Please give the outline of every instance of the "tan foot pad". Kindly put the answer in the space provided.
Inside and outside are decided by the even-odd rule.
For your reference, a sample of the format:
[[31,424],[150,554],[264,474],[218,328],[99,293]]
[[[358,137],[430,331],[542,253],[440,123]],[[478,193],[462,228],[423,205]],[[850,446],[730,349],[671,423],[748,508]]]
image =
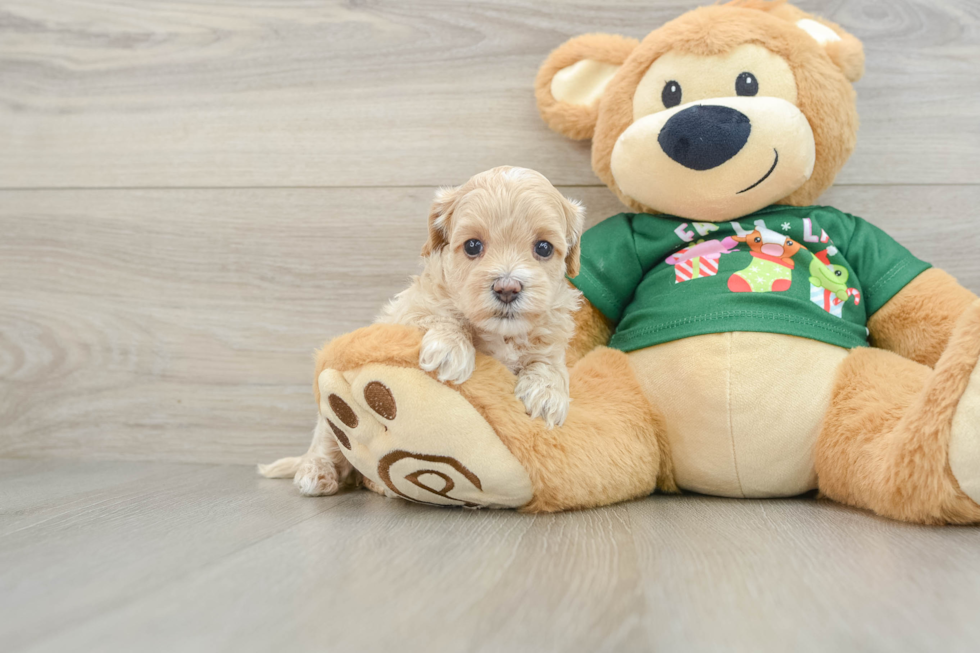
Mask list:
[[436,381],[420,370],[376,364],[370,364],[346,374],[330,369],[323,370],[318,379],[321,396],[320,410],[341,446],[341,452],[357,470],[395,496],[424,503],[450,506],[516,508],[530,502],[533,492],[529,476],[482,416],[455,391]]
[[948,455],[951,470],[963,492],[976,503],[980,504],[980,365],[978,365],[971,374],[970,380],[957,408],[953,421]]

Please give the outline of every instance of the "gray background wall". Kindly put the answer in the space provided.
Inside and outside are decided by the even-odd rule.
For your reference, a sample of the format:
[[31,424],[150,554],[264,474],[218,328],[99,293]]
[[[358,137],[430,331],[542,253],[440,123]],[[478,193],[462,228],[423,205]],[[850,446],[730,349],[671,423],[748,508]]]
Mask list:
[[[0,0],[0,457],[55,457],[251,463],[305,448],[313,420],[311,352],[326,339],[365,324],[415,269],[433,187],[462,181],[477,171],[505,163],[536,168],[586,204],[593,220],[621,210],[590,169],[588,144],[570,142],[548,130],[537,115],[531,90],[536,69],[548,52],[571,35],[606,30],[638,37],[702,1],[509,1],[472,3],[458,1],[337,3],[291,2]],[[823,201],[876,222],[913,249],[980,292],[980,223],[980,4],[966,0],[803,0],[799,5],[838,22],[865,41],[867,76],[857,86],[863,122],[857,152]]]

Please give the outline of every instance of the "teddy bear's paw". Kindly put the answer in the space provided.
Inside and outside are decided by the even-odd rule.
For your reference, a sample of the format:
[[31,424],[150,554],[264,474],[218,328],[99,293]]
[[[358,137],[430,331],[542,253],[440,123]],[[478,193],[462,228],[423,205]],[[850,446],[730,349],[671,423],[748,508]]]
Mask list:
[[389,495],[419,502],[450,506],[516,508],[530,502],[533,493],[529,475],[477,410],[457,392],[432,378],[419,369],[376,364],[369,364],[342,374],[332,369],[323,370],[318,380],[321,397],[320,410],[341,446],[340,451],[365,478]]
[[966,389],[960,400],[953,420],[948,453],[950,468],[962,491],[976,503],[980,505],[980,364],[973,371]]

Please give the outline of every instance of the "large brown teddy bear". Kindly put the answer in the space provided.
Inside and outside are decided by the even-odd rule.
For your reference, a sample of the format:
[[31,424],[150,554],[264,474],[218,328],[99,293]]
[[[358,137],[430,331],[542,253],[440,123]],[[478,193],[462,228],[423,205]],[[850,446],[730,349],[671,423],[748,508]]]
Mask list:
[[[588,300],[577,316],[578,332],[569,352],[572,404],[566,423],[553,431],[527,416],[514,394],[514,376],[495,361],[480,356],[474,376],[460,386],[441,383],[418,368],[420,333],[396,326],[372,326],[331,341],[318,356],[316,392],[322,414],[335,424],[342,452],[371,485],[387,494],[428,503],[549,511],[596,506],[678,488],[735,498],[789,496],[816,489],[831,499],[893,518],[924,523],[980,522],[980,302],[947,274],[920,261],[875,226],[831,207],[812,206],[844,164],[855,144],[858,121],[852,84],[864,71],[861,43],[838,27],[783,3],[752,1],[696,9],[650,33],[642,42],[600,33],[573,38],[548,56],[537,79],[538,106],[551,128],[575,139],[591,138],[594,171],[633,211],[606,219],[584,234],[580,274],[573,280]],[[437,205],[429,228],[438,229],[453,217]]]

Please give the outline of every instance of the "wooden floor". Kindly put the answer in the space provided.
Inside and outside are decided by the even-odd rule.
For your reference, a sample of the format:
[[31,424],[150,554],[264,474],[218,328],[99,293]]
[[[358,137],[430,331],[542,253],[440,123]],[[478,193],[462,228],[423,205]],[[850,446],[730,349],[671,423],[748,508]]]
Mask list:
[[975,529],[918,527],[895,523],[816,500],[745,501],[697,497],[658,497],[598,510],[549,516],[425,507],[357,491],[334,497],[301,500],[289,482],[261,479],[248,467],[185,464],[0,460],[0,639],[4,651],[498,651],[976,651],[980,635],[980,547]]
[[[415,269],[433,190],[502,163],[534,167],[586,204],[592,223],[622,209],[590,169],[588,144],[569,142],[548,130],[537,115],[532,90],[535,71],[548,52],[573,34],[606,30],[636,37],[706,0],[374,0],[367,2],[288,0],[0,0],[0,650],[396,650],[400,652],[478,650],[977,650],[980,634],[980,530],[911,528],[813,500],[759,502],[659,497],[602,510],[548,517],[425,508],[362,494],[301,500],[288,483],[257,479],[250,464],[303,450],[312,428],[311,353],[325,340],[365,324]],[[857,86],[862,123],[857,151],[822,202],[865,217],[980,293],[980,4],[973,0],[799,0],[799,5],[842,24],[865,42],[868,73]]]

